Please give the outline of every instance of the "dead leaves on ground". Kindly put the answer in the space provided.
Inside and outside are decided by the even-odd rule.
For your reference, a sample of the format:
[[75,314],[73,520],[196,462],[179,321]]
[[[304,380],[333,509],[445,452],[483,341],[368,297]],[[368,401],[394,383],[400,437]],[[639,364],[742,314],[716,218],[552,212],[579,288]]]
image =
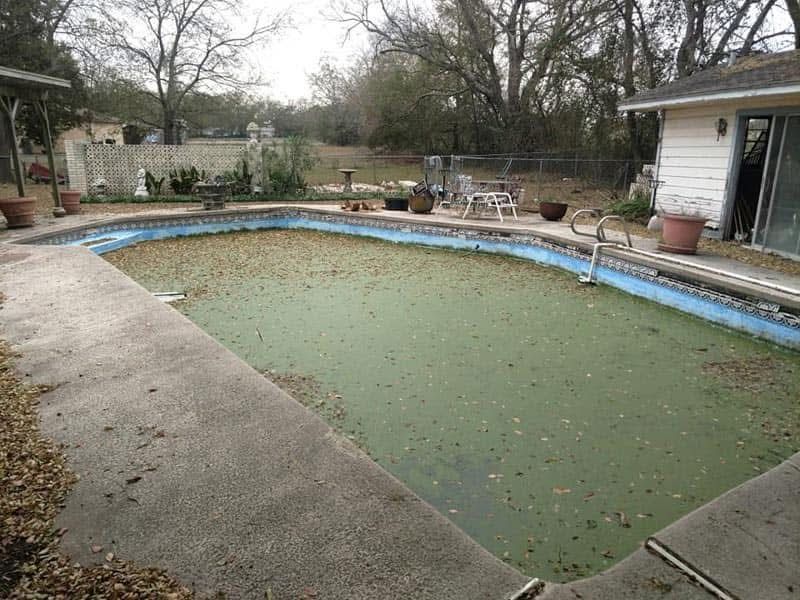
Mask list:
[[[13,370],[12,354],[7,344],[0,341],[0,474],[0,521],[2,528],[0,539],[0,597],[12,599],[102,597],[125,599],[160,597],[175,600],[193,597],[191,592],[161,570],[144,568],[117,559],[113,552],[106,552],[103,565],[83,566],[72,561],[59,551],[59,539],[67,530],[54,530],[55,518],[71,487],[78,479],[69,469],[64,455],[53,441],[42,437],[39,431],[37,409],[41,388],[21,384]],[[94,555],[104,551],[104,546],[96,544],[89,548]]]

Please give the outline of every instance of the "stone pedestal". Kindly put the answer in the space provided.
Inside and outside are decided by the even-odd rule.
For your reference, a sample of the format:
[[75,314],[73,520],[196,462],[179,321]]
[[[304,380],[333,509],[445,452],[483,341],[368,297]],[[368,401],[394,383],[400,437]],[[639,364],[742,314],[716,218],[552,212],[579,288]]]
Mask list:
[[352,175],[358,171],[355,169],[338,169],[338,171],[344,175],[345,180],[343,192],[353,192],[352,183]]

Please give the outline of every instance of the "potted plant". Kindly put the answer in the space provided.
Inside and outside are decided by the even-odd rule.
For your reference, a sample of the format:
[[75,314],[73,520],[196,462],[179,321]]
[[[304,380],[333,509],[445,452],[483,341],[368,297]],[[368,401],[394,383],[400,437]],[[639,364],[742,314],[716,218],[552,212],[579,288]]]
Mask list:
[[541,200],[539,203],[539,214],[545,219],[551,221],[560,221],[565,216],[568,206],[566,203],[550,200]]
[[8,228],[15,228],[28,227],[34,225],[35,207],[36,197],[10,197],[8,198],[0,198],[0,210],[6,219]]
[[671,212],[662,208],[658,213],[661,220],[661,240],[658,244],[659,249],[667,252],[683,254],[695,254],[699,240],[702,234],[707,218],[700,215],[696,209],[687,209],[682,206],[680,212]]
[[59,192],[61,201],[61,205],[64,209],[67,215],[75,215],[80,213],[80,204],[81,192],[73,190],[64,190]]

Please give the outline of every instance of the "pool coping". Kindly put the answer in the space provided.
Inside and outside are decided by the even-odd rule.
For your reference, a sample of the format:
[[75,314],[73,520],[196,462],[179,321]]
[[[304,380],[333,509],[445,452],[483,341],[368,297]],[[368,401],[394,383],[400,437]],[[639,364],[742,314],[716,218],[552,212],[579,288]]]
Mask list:
[[[161,212],[132,214],[101,218],[90,223],[83,223],[28,235],[22,231],[11,243],[24,244],[39,243],[51,238],[92,228],[135,223],[151,223],[165,220],[202,218],[202,217],[251,215],[255,213],[272,213],[292,208],[311,213],[344,216],[354,219],[369,220],[373,219],[422,225],[472,230],[493,234],[529,234],[568,247],[575,248],[591,256],[594,242],[582,236],[575,236],[564,223],[541,222],[521,225],[511,221],[500,223],[496,221],[484,222],[466,220],[435,214],[417,215],[413,213],[398,213],[394,211],[362,212],[346,212],[336,207],[297,203],[274,203],[266,205],[252,205],[213,211]],[[609,248],[603,253],[656,269],[664,273],[680,277],[686,281],[741,295],[763,299],[800,312],[800,294],[786,294],[761,286],[757,283],[729,279],[698,267],[680,265],[669,261],[670,257],[633,255],[620,248]],[[610,240],[623,241],[622,233],[609,231]],[[642,238],[635,238],[635,247],[646,241]],[[738,267],[734,261],[728,261]]]
[[[505,223],[470,221],[434,214],[420,215],[390,211],[368,212],[346,212],[336,207],[289,203],[275,203],[266,205],[254,205],[210,211],[197,210],[178,213],[161,212],[142,214],[132,214],[97,219],[89,223],[73,224],[44,232],[38,232],[27,235],[25,231],[5,243],[30,244],[41,243],[53,238],[91,229],[120,225],[148,224],[168,221],[203,218],[249,216],[259,213],[269,214],[289,209],[296,209],[313,214],[337,216],[353,219],[385,221],[391,223],[402,223],[477,231],[489,234],[532,235],[547,241],[591,255],[595,243],[586,238],[573,235],[565,224],[548,222],[520,225],[510,221]],[[747,298],[753,298],[777,304],[794,312],[800,313],[800,294],[785,293],[751,282],[727,278],[698,267],[680,265],[669,261],[668,257],[634,255],[620,248],[608,248],[603,251],[606,255],[657,270],[661,273],[674,276],[687,283],[705,286],[715,290]],[[623,235],[618,232],[609,232],[610,241],[623,241]],[[640,245],[644,240],[637,237],[636,242]]]
[[[588,271],[593,244],[579,237],[566,235],[564,225],[521,226],[517,224],[477,223],[431,215],[393,214],[386,212],[351,213],[332,207],[283,204],[211,211],[195,211],[178,214],[153,214],[116,217],[21,237],[15,242],[25,244],[70,244],[101,239],[110,232],[117,236],[104,244],[98,243],[90,246],[98,254],[143,240],[240,229],[255,229],[282,226],[273,224],[284,218],[286,227],[300,227],[375,237],[392,241],[427,244],[468,251],[474,248],[524,258],[580,274]],[[800,351],[800,294],[788,294],[752,281],[736,280],[688,266],[677,265],[657,256],[644,256],[614,247],[605,249],[598,262],[597,281],[744,333]]]

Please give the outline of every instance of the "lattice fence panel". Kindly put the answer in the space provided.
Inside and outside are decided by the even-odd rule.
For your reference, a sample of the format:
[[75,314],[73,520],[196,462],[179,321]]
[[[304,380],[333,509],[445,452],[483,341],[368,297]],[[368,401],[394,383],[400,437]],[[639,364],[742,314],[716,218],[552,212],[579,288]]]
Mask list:
[[194,167],[212,177],[233,169],[244,154],[245,144],[227,144],[157,145],[118,145],[94,144],[86,146],[86,179],[89,186],[97,180],[103,178],[106,182],[106,189],[109,194],[133,194],[136,187],[136,176],[139,169],[143,168],[153,174],[156,178],[165,177],[164,192],[169,192],[169,171],[173,169]]

